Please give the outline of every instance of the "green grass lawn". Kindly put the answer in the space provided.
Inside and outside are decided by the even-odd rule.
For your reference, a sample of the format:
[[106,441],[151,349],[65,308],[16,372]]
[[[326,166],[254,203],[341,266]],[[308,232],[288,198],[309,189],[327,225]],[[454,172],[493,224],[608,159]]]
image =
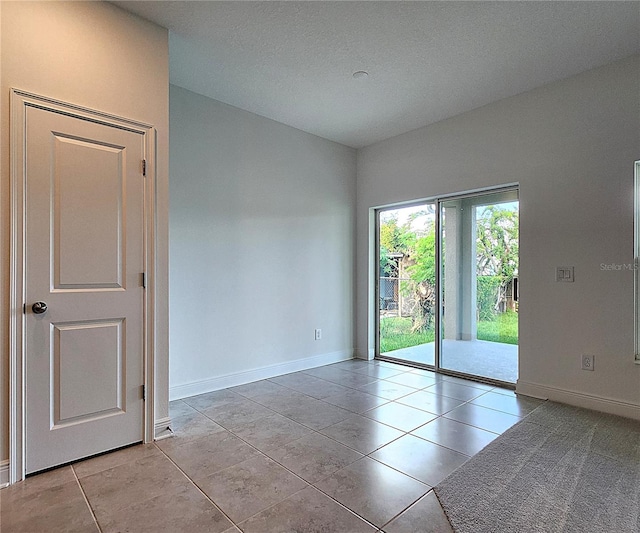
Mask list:
[[412,322],[411,318],[392,317],[382,318],[380,325],[380,352],[383,353],[403,348],[410,347],[434,341],[435,337],[435,330],[432,328],[424,332],[411,333]]
[[477,339],[482,340],[518,345],[518,313],[511,311],[507,311],[496,316],[493,321],[479,321],[477,328]]
[[[433,328],[423,332],[411,332],[412,323],[411,318],[390,317],[381,319],[380,328],[380,352],[383,353],[435,341],[435,332]],[[506,312],[499,315],[492,321],[478,321],[477,339],[518,345],[518,315],[514,312]]]

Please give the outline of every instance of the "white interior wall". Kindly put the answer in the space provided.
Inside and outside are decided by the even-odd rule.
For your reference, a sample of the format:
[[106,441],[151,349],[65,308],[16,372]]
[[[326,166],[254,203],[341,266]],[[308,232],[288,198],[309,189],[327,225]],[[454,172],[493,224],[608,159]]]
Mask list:
[[[357,193],[357,325],[356,354],[365,358],[371,353],[373,336],[371,277],[371,207],[516,182],[520,183],[520,378],[517,389],[525,393],[574,403],[640,418],[640,366],[633,363],[633,272],[604,270],[600,265],[633,263],[633,163],[640,158],[640,56],[635,56],[393,138],[359,150]],[[575,266],[575,283],[555,283],[555,266]],[[581,371],[580,356],[584,353],[596,355],[595,372]]]
[[[170,397],[177,398],[350,357],[353,353],[353,333],[355,193],[356,156],[354,150],[171,85],[170,96],[170,392]],[[314,328],[322,328],[322,340],[314,341]]]
[[110,4],[101,2],[1,2],[1,113],[1,168],[0,193],[2,262],[0,268],[2,287],[0,294],[0,321],[3,325],[0,362],[0,465],[8,456],[8,336],[10,211],[9,206],[9,94],[12,87],[112,114],[152,124],[157,128],[157,210],[158,220],[157,249],[158,253],[156,307],[157,325],[156,420],[168,417],[168,292],[167,288],[168,120],[168,31],[127,13]]

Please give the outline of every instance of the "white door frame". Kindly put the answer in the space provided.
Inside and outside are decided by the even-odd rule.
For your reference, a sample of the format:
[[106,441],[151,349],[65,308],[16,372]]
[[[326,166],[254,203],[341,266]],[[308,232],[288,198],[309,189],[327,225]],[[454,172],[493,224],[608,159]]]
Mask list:
[[26,108],[34,107],[139,133],[144,135],[144,159],[146,163],[146,173],[144,197],[144,248],[146,287],[143,309],[144,317],[144,383],[145,387],[144,420],[144,442],[151,442],[154,438],[155,325],[156,209],[156,131],[154,126],[59,101],[16,89],[11,89],[10,140],[11,179],[10,184],[10,294],[9,329],[9,484],[14,483],[25,478],[25,402],[26,385],[25,380],[25,283],[24,279],[25,271],[25,130]]

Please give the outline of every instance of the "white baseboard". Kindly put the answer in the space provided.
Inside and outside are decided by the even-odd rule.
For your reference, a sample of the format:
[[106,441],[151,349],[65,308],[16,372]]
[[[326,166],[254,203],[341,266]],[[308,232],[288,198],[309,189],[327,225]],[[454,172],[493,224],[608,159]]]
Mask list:
[[169,400],[171,401],[244,384],[290,373],[309,369],[346,360],[353,358],[353,350],[333,352],[250,370],[216,377],[186,384],[170,387],[169,392]]
[[583,393],[539,384],[535,383],[518,380],[516,387],[516,393],[541,399],[549,400],[621,416],[638,420],[640,420],[640,405],[630,403],[622,401]]
[[0,488],[3,488],[9,485],[9,460],[4,461],[0,462]]
[[171,437],[173,433],[170,427],[171,423],[171,418],[167,417],[155,421],[154,434],[154,440],[162,440],[166,438]]

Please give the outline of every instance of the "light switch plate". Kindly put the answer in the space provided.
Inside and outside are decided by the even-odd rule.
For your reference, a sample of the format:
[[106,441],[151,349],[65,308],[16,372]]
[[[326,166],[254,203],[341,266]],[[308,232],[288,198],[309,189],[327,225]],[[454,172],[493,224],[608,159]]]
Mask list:
[[574,282],[574,266],[560,266],[556,268],[556,282]]

